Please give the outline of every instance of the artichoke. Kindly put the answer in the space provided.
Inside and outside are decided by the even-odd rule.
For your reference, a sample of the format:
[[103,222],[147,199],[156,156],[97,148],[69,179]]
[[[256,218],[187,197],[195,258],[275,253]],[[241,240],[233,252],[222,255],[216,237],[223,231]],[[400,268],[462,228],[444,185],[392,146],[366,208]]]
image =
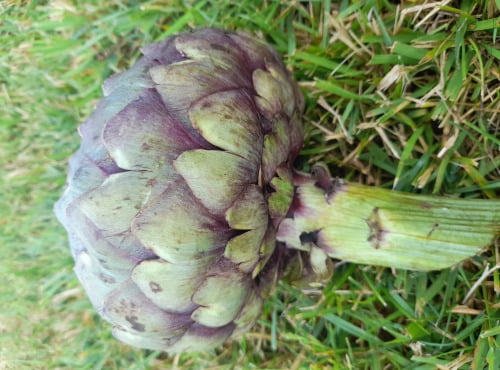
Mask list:
[[71,159],[66,190],[55,206],[56,215],[68,233],[77,276],[98,313],[112,324],[114,337],[134,346],[171,352],[202,351],[218,346],[227,339],[243,333],[258,319],[264,299],[299,251],[309,252],[311,269],[318,275],[329,275],[329,256],[356,262],[423,270],[447,267],[479,252],[490,243],[499,230],[499,203],[420,197],[330,179],[326,170],[319,165],[312,176],[294,171],[292,165],[301,148],[303,137],[301,118],[304,104],[302,95],[277,53],[267,45],[244,34],[215,29],[204,29],[174,36],[142,48],[143,55],[128,71],[110,77],[103,86],[104,96],[91,116],[79,127],[81,146]]
[[97,311],[112,324],[114,336],[134,346],[177,352],[210,348],[243,331],[257,319],[262,305],[262,292],[277,276],[279,263],[267,264],[266,279],[256,279],[274,253],[276,227],[287,212],[291,198],[280,197],[271,212],[268,203],[271,181],[276,174],[291,178],[291,164],[303,144],[300,117],[303,107],[302,96],[276,52],[266,45],[245,35],[212,29],[206,29],[171,37],[143,48],[143,57],[128,70],[107,80],[103,88],[105,96],[87,121],[80,126],[81,146],[71,159],[67,189],[55,208],[58,218],[68,231],[77,275]]

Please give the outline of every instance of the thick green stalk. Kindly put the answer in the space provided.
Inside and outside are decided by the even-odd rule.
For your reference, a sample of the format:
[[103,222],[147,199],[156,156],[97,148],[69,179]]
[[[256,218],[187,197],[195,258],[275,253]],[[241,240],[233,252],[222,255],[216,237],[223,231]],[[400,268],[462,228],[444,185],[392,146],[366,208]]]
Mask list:
[[500,200],[476,200],[429,196],[398,192],[369,186],[322,178],[302,176],[296,178],[295,201],[289,217],[281,223],[278,233],[278,240],[292,248],[309,251],[319,249],[331,257],[356,263],[377,265],[415,270],[435,270],[449,267],[479,253],[489,246],[500,233]]

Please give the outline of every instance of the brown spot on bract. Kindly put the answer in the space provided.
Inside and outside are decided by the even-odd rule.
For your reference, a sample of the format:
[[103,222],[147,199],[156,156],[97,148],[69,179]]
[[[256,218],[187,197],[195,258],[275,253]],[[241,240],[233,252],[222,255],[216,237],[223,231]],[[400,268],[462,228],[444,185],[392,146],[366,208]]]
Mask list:
[[149,281],[149,286],[152,292],[155,293],[162,292],[163,290],[159,284],[155,282],[151,281],[150,283]]
[[125,319],[132,325],[132,329],[140,332],[144,332],[145,330],[145,326],[137,321],[138,320],[137,316],[126,316]]
[[206,109],[211,108],[213,104],[208,100],[204,100],[201,105],[202,110],[203,109]]
[[101,273],[99,275],[99,279],[107,284],[112,284],[116,282],[114,278],[108,275]]

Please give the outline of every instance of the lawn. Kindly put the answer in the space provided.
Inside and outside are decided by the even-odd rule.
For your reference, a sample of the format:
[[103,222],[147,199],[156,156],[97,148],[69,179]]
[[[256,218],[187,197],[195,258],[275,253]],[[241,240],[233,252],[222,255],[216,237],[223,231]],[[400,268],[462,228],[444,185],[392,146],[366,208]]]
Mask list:
[[165,353],[131,348],[112,338],[109,325],[94,312],[74,274],[66,234],[53,215],[52,207],[64,189],[68,157],[79,147],[78,125],[90,114],[101,95],[101,83],[112,74],[128,68],[140,55],[140,47],[176,32],[208,26],[245,31],[267,41],[277,49],[300,84],[307,102],[304,120],[306,139],[296,167],[306,170],[319,160],[327,165],[333,175],[356,182],[411,192],[456,197],[499,199],[500,184],[500,1],[301,1],[295,0],[143,1],[9,1],[0,1],[0,277],[0,369],[471,369],[500,369],[500,239],[482,253],[451,269],[425,273],[337,262],[332,280],[312,285],[302,281],[282,281],[266,303],[260,321],[243,337],[209,353],[170,356]]

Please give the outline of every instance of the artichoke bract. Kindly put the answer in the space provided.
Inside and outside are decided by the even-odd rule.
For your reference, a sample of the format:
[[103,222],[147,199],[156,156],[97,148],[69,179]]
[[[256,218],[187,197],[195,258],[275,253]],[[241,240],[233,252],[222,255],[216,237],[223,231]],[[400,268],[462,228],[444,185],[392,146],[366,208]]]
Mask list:
[[[267,264],[275,249],[276,226],[285,215],[292,200],[292,193],[273,196],[271,212],[268,205],[272,180],[278,172],[283,178],[291,178],[291,164],[302,146],[302,128],[300,117],[303,107],[302,95],[275,51],[268,46],[243,34],[213,29],[204,29],[171,37],[143,48],[143,55],[129,70],[111,77],[104,84],[104,96],[89,119],[79,127],[81,146],[71,159],[66,191],[55,207],[56,215],[68,232],[77,275],[97,311],[113,325],[113,334],[121,340],[134,346],[176,352],[211,348],[251,326],[258,316],[262,305],[262,294],[277,277],[279,263]],[[266,279],[256,279],[265,267]]]
[[264,299],[290,264],[308,254],[307,269],[322,279],[331,273],[331,257],[353,262],[419,270],[446,268],[476,254],[491,244],[500,231],[500,201],[450,199],[402,193],[331,179],[324,166],[316,166],[313,175],[295,172],[292,165],[302,146],[303,134],[301,119],[304,102],[299,89],[276,52],[267,45],[244,34],[215,29],[204,29],[172,36],[143,48],[143,55],[129,70],[111,77],[104,84],[104,96],[91,116],[79,127],[81,146],[70,160],[67,188],[55,208],[56,215],[68,232],[77,275],[98,313],[113,326],[113,334],[119,339],[134,346],[171,352],[202,351],[216,347],[229,338],[243,334],[259,317]]

